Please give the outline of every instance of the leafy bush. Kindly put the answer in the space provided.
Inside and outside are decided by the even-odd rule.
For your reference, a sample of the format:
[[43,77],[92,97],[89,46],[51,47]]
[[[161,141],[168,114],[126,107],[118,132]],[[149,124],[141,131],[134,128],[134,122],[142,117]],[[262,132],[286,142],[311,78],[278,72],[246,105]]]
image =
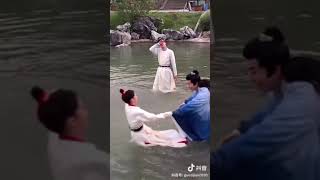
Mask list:
[[117,25],[121,25],[127,22],[126,21],[126,20],[122,18],[119,14],[120,13],[114,12],[113,11],[110,15],[110,27],[111,29],[115,29]]
[[209,18],[211,18],[210,14],[210,10],[207,11],[200,16],[198,31],[210,31],[210,23],[211,19]]
[[162,19],[164,23],[159,29],[159,31],[160,33],[162,29],[171,29],[178,30],[184,26],[188,26],[193,29],[195,26],[201,14],[197,13],[180,13],[182,12],[174,13],[162,13],[156,12],[158,13],[150,13],[150,16]]
[[119,12],[119,16],[124,19],[122,20],[128,21],[131,23],[132,23],[138,18],[144,16],[146,16],[149,12],[151,10],[155,7],[155,1],[153,0],[118,0],[117,3],[118,10]]

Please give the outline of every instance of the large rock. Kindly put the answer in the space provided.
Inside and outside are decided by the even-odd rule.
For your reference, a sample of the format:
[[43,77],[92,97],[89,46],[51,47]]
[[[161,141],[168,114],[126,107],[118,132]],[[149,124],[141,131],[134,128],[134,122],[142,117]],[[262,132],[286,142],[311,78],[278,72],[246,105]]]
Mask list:
[[183,26],[185,27],[180,28],[180,32],[183,34],[185,39],[194,38],[196,37],[196,33],[189,27],[187,26]]
[[150,39],[151,37],[151,31],[157,31],[157,29],[152,21],[150,17],[142,17],[140,18],[134,22],[132,27],[132,31],[140,35],[140,39]]
[[115,28],[118,30],[122,32],[129,32],[130,30],[131,24],[128,22],[122,25],[119,25]]
[[160,34],[155,31],[152,30],[151,33],[151,39],[155,42],[156,42],[160,39],[166,39],[166,35],[164,34]]
[[132,32],[131,35],[131,39],[134,40],[139,40],[140,36],[140,35],[134,32]]
[[125,44],[129,45],[130,43],[131,45],[131,35],[129,33],[123,32],[121,35],[122,39],[122,43]]
[[117,34],[117,31],[111,30],[110,30],[110,44],[111,46],[115,46],[121,44],[121,38],[118,32]]
[[210,31],[205,31],[203,32],[202,33],[201,38],[210,38]]
[[112,30],[110,30],[110,45],[112,46],[116,46],[122,44],[131,44],[131,36],[130,34],[126,32],[122,32],[117,30],[116,31]]
[[151,21],[158,30],[162,24],[163,26],[164,22],[163,19],[161,19],[153,17],[149,17]]
[[180,40],[184,39],[184,36],[181,32],[170,29],[165,29],[161,32],[166,35],[166,39]]
[[129,44],[121,44],[116,46],[114,46],[118,48],[123,47],[129,46]]

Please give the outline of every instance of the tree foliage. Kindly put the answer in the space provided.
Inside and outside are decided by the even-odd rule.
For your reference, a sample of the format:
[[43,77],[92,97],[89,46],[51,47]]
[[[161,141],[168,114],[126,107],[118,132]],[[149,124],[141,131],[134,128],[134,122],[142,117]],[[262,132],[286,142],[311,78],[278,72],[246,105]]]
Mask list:
[[119,13],[120,16],[131,23],[135,20],[140,17],[145,16],[149,13],[150,10],[154,9],[155,5],[155,1],[153,0],[118,0],[116,1]]

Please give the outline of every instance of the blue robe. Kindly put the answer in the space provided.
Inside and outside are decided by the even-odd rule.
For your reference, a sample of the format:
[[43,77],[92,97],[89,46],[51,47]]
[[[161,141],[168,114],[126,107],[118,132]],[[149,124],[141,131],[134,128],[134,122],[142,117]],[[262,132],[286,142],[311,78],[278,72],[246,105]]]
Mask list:
[[176,111],[174,111],[172,115],[183,130],[191,139],[191,140],[196,141],[209,140],[210,134],[210,93],[207,87],[202,87],[193,93],[191,97],[187,99],[183,105],[179,107]]
[[275,94],[271,93],[270,95],[269,93],[268,101],[266,105],[262,110],[257,112],[250,120],[242,121],[240,124],[240,128],[239,126],[238,131],[242,134],[246,133],[249,129],[263,121],[264,118],[273,112],[273,111],[281,101],[282,99],[282,94],[280,93]]
[[318,95],[311,84],[304,82],[294,82],[296,83],[285,84],[283,88],[283,98],[277,99],[264,112],[259,114],[247,124],[243,134],[238,138],[223,145],[215,152],[211,154],[211,177],[216,180],[224,179],[233,180],[303,180],[316,180],[320,179],[320,154],[319,131],[320,107],[320,99]]

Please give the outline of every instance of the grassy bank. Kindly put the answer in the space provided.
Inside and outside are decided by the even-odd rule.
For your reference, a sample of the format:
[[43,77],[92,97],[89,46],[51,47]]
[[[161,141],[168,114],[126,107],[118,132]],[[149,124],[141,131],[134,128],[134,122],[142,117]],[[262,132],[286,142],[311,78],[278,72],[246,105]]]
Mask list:
[[[162,29],[171,29],[178,30],[182,27],[184,26],[188,26],[192,28],[192,29],[195,27],[198,20],[201,14],[202,13],[197,13],[179,12],[150,12],[149,15],[150,16],[163,19],[164,23],[162,27],[159,28]],[[117,12],[111,12],[110,21],[111,29],[115,29],[116,25],[123,24],[127,21],[126,20],[119,16]]]

